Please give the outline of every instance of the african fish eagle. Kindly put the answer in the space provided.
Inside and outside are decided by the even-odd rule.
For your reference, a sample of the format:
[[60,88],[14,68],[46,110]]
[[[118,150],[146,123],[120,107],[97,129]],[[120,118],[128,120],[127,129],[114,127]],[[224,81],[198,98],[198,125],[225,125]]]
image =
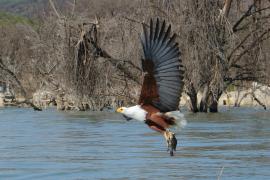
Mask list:
[[181,94],[183,87],[183,69],[178,43],[175,42],[176,34],[171,35],[171,24],[166,29],[166,24],[164,20],[161,25],[158,18],[154,26],[152,18],[150,21],[150,27],[143,23],[143,33],[141,39],[144,55],[142,58],[142,69],[144,73],[144,78],[138,105],[130,107],[121,107],[117,109],[117,112],[122,113],[127,120],[134,119],[141,121],[148,125],[152,129],[161,133],[165,138],[167,143],[168,151],[170,151],[170,155],[173,156],[173,151],[176,151],[177,141],[174,133],[169,130],[170,127],[178,125],[183,127],[186,123],[183,114],[180,113],[179,109],[179,105]]

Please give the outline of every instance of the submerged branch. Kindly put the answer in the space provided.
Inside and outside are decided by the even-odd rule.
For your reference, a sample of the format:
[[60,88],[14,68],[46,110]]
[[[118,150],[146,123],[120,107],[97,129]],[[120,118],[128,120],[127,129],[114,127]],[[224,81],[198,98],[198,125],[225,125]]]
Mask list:
[[24,101],[16,101],[17,104],[25,104],[30,106],[36,111],[41,111],[43,110],[39,107],[38,107],[31,102],[32,101],[26,100],[22,100]]
[[266,110],[266,105],[264,104],[256,97],[254,92],[253,91],[252,96],[256,102],[260,105]]

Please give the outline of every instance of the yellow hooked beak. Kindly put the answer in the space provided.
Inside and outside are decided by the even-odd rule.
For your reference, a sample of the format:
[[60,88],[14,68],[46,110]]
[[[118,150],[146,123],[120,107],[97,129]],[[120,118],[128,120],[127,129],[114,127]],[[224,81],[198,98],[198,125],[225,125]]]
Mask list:
[[116,112],[121,113],[123,112],[123,108],[121,107],[117,109]]

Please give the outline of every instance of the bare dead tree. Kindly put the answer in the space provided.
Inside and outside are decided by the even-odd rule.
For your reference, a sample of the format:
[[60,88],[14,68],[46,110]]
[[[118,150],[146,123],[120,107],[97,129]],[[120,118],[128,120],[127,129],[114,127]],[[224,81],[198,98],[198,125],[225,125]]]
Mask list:
[[[265,70],[262,65],[265,64],[265,57],[261,55],[267,53],[260,47],[264,47],[264,43],[269,39],[269,25],[269,9],[267,5],[270,2],[264,1],[254,1],[246,10],[243,14],[239,13],[239,17],[235,18],[237,14],[236,13],[234,4],[230,0],[220,1],[195,1],[187,2],[187,8],[184,12],[184,19],[179,22],[189,25],[181,29],[181,33],[185,36],[181,36],[180,41],[184,39],[183,45],[184,55],[184,60],[189,59],[185,63],[187,75],[186,83],[188,94],[193,102],[191,105],[196,105],[196,97],[198,92],[202,91],[202,97],[199,110],[205,112],[209,111],[214,112],[218,112],[218,101],[221,95],[228,86],[238,81],[262,81],[265,79]],[[189,109],[196,111],[196,106]],[[241,3],[247,4],[243,0]]]

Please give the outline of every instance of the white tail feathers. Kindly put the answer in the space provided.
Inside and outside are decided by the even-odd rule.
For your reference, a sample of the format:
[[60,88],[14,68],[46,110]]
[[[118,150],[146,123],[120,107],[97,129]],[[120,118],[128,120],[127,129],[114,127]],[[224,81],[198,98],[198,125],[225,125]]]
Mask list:
[[187,124],[187,122],[185,118],[184,119],[184,114],[183,114],[178,111],[170,111],[172,112],[168,112],[164,114],[169,117],[173,117],[176,121],[176,125],[177,129],[184,128]]

